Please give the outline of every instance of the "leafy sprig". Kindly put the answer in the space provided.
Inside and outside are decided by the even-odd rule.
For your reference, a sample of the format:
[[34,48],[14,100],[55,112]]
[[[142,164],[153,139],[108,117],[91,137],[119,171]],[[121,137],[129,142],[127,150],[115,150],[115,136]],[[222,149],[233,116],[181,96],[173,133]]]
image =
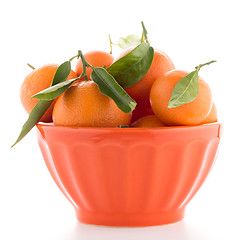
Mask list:
[[[29,115],[27,120],[23,126],[19,136],[16,141],[11,147],[15,146],[23,137],[25,137],[28,132],[36,125],[47,110],[51,104],[53,100],[40,100],[34,107]],[[67,61],[61,64],[57,69],[51,84],[51,86],[53,86],[66,80],[71,70],[71,61],[75,58],[79,57],[79,51],[78,54]]]
[[[86,73],[86,67],[91,67],[93,71],[90,77],[98,86],[100,91],[105,95],[113,99],[119,108],[124,112],[129,113],[133,111],[137,104],[125,91],[124,88],[131,86],[137,82],[146,74],[150,67],[153,59],[153,49],[148,42],[146,35],[147,33],[142,22],[144,36],[141,43],[125,56],[117,61],[108,68],[94,67],[89,64],[84,57],[81,51],[78,51],[78,54],[59,66],[56,72],[50,87],[32,96],[32,98],[37,98],[39,101],[32,110],[27,120],[23,126],[19,136],[16,141],[12,146],[16,145],[39,121],[51,104],[54,99],[58,97],[63,93],[76,81],[83,77],[85,81],[89,80]],[[71,70],[71,61],[77,57],[81,57],[83,68],[83,73],[77,78],[69,80],[66,80]]]
[[78,78],[70,80],[63,82],[44,90],[34,95],[33,97],[43,100],[52,100],[60,96],[73,82],[82,78],[82,75],[86,81],[89,80],[86,73],[86,67],[91,67],[93,71],[90,77],[98,86],[100,91],[105,95],[113,99],[119,108],[124,112],[129,113],[133,111],[136,107],[136,103],[125,91],[118,83],[113,76],[108,73],[104,68],[98,67],[95,68],[86,61],[81,51],[78,52],[82,60],[83,68],[83,72]]
[[217,61],[214,60],[209,62],[196,66],[194,71],[190,72],[190,73],[179,80],[176,84],[173,90],[168,104],[168,108],[174,108],[191,102],[195,100],[198,94],[199,89],[198,74],[200,70],[203,66],[209,65]]
[[141,37],[135,34],[130,34],[125,37],[121,37],[118,39],[118,43],[113,43],[111,39],[110,35],[108,35],[110,44],[110,52],[112,55],[112,46],[114,45],[118,46],[122,49],[126,49],[132,47],[134,47],[144,42],[149,43],[147,36],[147,31],[143,22],[144,21],[141,21],[142,29],[142,33]]
[[139,81],[148,71],[152,63],[154,54],[154,49],[147,43],[143,42],[136,47],[126,55],[119,59],[110,66],[107,69],[108,73],[110,73],[124,89],[130,87]]

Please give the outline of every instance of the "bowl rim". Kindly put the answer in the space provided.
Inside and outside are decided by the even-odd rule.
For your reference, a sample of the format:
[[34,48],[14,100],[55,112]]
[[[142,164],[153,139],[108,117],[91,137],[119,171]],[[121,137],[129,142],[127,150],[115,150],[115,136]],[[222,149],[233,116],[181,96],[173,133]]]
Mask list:
[[185,130],[193,129],[214,127],[222,127],[223,124],[221,122],[217,122],[202,124],[196,125],[180,126],[176,126],[156,127],[140,127],[142,128],[136,127],[88,127],[82,127],[62,126],[57,126],[53,124],[53,122],[48,123],[42,122],[40,122],[36,124],[37,128],[47,128],[67,130],[74,130],[101,131],[110,131],[127,132],[132,131],[130,132],[135,132],[154,131],[161,131],[181,129],[182,130],[187,129]]

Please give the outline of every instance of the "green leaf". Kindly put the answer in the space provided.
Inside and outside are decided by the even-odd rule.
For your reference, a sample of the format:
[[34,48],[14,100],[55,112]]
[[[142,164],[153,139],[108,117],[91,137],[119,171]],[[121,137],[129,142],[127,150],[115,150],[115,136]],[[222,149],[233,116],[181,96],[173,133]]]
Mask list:
[[[12,147],[18,143],[24,136],[26,136],[29,131],[36,125],[52,103],[52,99],[51,101],[39,100],[39,101],[32,110],[30,114],[29,115],[27,120],[23,126],[19,136],[16,141],[11,147]],[[51,86],[52,86],[61,82],[65,81],[70,73],[71,69],[71,62],[69,61],[67,61],[65,62],[59,66],[54,76]]]
[[171,97],[168,104],[168,108],[174,108],[193,101],[195,100],[198,94],[199,87],[198,80],[198,72],[199,71],[195,70],[184,77],[178,81],[174,88],[172,92]]
[[148,44],[144,42],[140,44],[130,52],[115,62],[109,67],[107,68],[107,72],[113,76],[116,80],[123,88],[127,88],[130,87],[139,81],[148,71],[151,65],[153,60],[154,52],[153,48]]
[[136,35],[132,34],[129,35],[125,38],[121,37],[120,36],[118,44],[120,48],[125,49],[130,47],[135,46],[141,43],[141,38]]
[[69,75],[71,71],[71,62],[69,61],[67,61],[65,62],[59,66],[54,76],[51,86],[55,85],[66,80]]
[[35,126],[46,111],[49,107],[51,105],[52,101],[42,101],[40,100],[35,106],[32,110],[30,114],[29,115],[27,120],[23,126],[20,134],[16,141],[11,147],[12,147],[18,143],[31,129]]
[[72,83],[80,79],[80,77],[77,78],[73,79],[72,79],[59,83],[44,90],[32,96],[31,98],[35,98],[43,100],[52,100],[60,96],[65,90],[69,88]]
[[98,85],[100,91],[105,95],[113,99],[114,101],[117,105],[123,112],[128,113],[132,112],[135,108],[136,107],[136,103],[124,90],[108,72],[103,68],[98,67],[96,68],[92,67],[93,71],[91,75],[91,79]]
[[31,98],[35,98],[43,100],[52,100],[56,98],[62,94],[73,82],[79,79],[80,78],[73,79],[66,81],[66,80],[69,75],[71,71],[71,62],[69,61],[67,61],[65,62],[59,66],[54,76],[51,86],[49,88],[42,90],[44,91],[39,92],[31,97]]
[[195,100],[198,94],[199,89],[198,74],[198,73],[202,67],[212,64],[212,63],[217,62],[214,60],[212,61],[198,65],[199,66],[195,67],[196,70],[191,72],[187,75],[178,81],[173,90],[168,104],[168,109],[173,108],[181,106],[181,105],[189,103]]

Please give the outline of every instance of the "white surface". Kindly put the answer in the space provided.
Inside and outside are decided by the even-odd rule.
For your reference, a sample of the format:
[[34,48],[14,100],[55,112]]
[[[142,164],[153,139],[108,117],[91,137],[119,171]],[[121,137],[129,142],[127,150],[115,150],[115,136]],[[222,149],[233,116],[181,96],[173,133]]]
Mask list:
[[[28,240],[70,240],[81,239],[85,240],[100,239],[108,240],[113,239],[139,240],[143,239],[188,240],[205,240],[240,239],[239,227],[240,223],[239,190],[240,180],[239,171],[240,167],[239,138],[240,131],[239,122],[239,64],[240,48],[239,25],[240,19],[238,1],[231,0],[227,1],[164,1],[157,6],[155,1],[149,0],[145,2],[135,1],[26,1],[1,1],[0,6],[1,40],[0,48],[1,60],[1,92],[0,96],[1,114],[0,205],[0,239],[9,240],[21,239]],[[45,166],[33,131],[20,143],[14,148],[10,150],[10,145],[14,142],[27,116],[21,106],[19,99],[19,89],[24,77],[31,71],[26,65],[27,61],[36,67],[53,62],[60,63],[75,55],[78,49],[85,51],[96,49],[109,50],[107,33],[110,33],[115,42],[119,36],[124,36],[131,33],[140,34],[141,30],[140,21],[143,20],[149,32],[149,40],[153,46],[166,52],[173,60],[177,68],[190,71],[197,65],[215,59],[219,62],[203,68],[200,74],[210,85],[218,111],[220,121],[224,123],[224,133],[218,158],[212,171],[203,186],[188,206],[185,219],[178,223],[164,226],[143,228],[111,228],[90,226],[77,223],[73,209],[54,184]],[[118,50],[114,47],[115,55]]]

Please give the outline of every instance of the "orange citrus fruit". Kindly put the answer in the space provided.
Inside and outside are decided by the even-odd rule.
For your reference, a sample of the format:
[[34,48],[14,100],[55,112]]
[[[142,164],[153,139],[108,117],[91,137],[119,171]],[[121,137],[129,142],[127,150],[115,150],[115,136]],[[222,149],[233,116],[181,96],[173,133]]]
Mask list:
[[55,125],[61,126],[84,127],[117,127],[121,125],[129,125],[131,118],[131,113],[125,113],[121,111],[112,99],[106,96],[101,93],[98,87],[92,80],[79,82],[73,85],[64,92],[58,99],[55,104],[53,111],[53,121]]
[[[130,87],[125,89],[128,94],[133,98],[142,109],[145,108],[150,108],[149,96],[152,85],[154,82],[158,77],[175,68],[175,67],[170,57],[163,52],[159,50],[155,49],[154,52],[154,56],[152,64],[149,70],[145,76],[139,81],[137,83]],[[121,54],[115,61],[120,58],[124,56],[132,50],[132,48],[128,48],[123,52]]]
[[[32,96],[37,93],[49,87],[50,87],[58,66],[57,64],[47,64],[49,65],[45,65],[40,68],[34,70],[27,75],[24,80],[21,86],[20,91],[20,96],[21,102],[24,108],[28,114],[30,113],[39,100],[34,98],[31,99]],[[40,120],[40,121],[45,122],[51,122],[52,120],[52,110],[55,100],[45,113]],[[76,72],[72,71],[71,72],[68,78],[68,79],[72,79],[77,78]]]
[[207,83],[199,77],[199,89],[198,94],[195,100],[189,103],[173,108],[168,109],[168,103],[170,99],[173,90],[177,82],[182,78],[188,74],[187,72],[178,70],[172,70],[161,76],[155,81],[152,87],[150,95],[150,100],[153,111],[158,118],[167,125],[193,125],[200,124],[207,116],[209,114],[213,104],[211,91]]
[[217,122],[217,110],[215,105],[214,102],[211,110],[209,114],[204,120],[202,123],[203,124]]
[[153,127],[166,127],[166,125],[159,120],[155,115],[147,115],[149,116],[145,116],[139,119],[132,124],[131,127],[150,128]]
[[144,107],[137,105],[133,111],[132,114],[131,124],[132,123],[145,116],[154,114],[151,108],[152,107]]

